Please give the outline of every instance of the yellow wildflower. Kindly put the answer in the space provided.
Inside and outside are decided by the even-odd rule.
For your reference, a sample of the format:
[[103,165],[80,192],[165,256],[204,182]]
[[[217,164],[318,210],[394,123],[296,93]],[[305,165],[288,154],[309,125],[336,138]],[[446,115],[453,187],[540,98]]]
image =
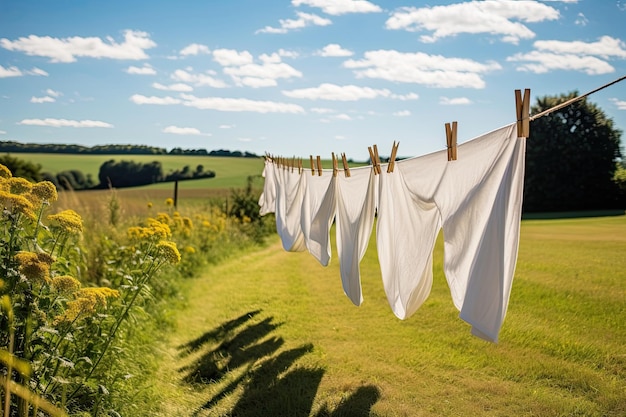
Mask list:
[[147,221],[147,225],[152,231],[153,235],[161,239],[165,239],[171,237],[171,231],[170,227],[166,224],[161,222],[156,219],[148,218]]
[[193,228],[193,223],[191,218],[187,217],[184,217],[182,218],[184,227],[190,230],[194,229]]
[[168,262],[172,264],[176,264],[180,262],[181,257],[180,253],[177,248],[175,242],[167,241],[162,241],[157,244],[157,249],[162,257]]
[[166,206],[170,207],[174,205],[174,200],[171,198],[167,198],[165,201]]
[[8,180],[9,182],[10,192],[14,194],[25,194],[29,192],[32,188],[33,184],[25,178],[19,177],[13,177]]
[[76,291],[80,289],[81,285],[79,281],[72,277],[67,275],[57,276],[52,278],[51,283],[52,288],[61,293],[71,293]]
[[55,318],[55,324],[63,322],[72,322],[78,318],[81,314],[88,314],[95,313],[98,307],[107,307],[107,298],[113,297],[115,298],[119,297],[119,292],[110,288],[104,287],[89,287],[80,289],[74,293],[75,299],[67,303],[65,312]]
[[153,207],[153,203],[152,202],[148,202],[147,205],[148,209],[151,209]]
[[96,301],[95,307],[107,307],[107,298],[116,298],[120,296],[119,291],[106,287],[87,287],[79,290],[76,294],[77,297],[94,297]]
[[48,216],[48,220],[56,224],[70,233],[79,233],[83,231],[83,227],[82,218],[74,210],[68,209],[55,214]]
[[42,181],[37,183],[32,186],[31,194],[41,201],[45,201],[51,203],[57,200],[58,196],[56,188],[52,182],[48,181]]
[[172,220],[168,214],[167,213],[159,212],[156,216],[156,220],[164,224],[170,224]]
[[185,253],[192,254],[196,253],[196,249],[192,246],[185,246],[183,250],[184,250]]
[[0,202],[1,202],[14,213],[21,213],[32,219],[37,219],[34,209],[33,204],[27,199],[24,196],[7,192],[0,189]]
[[48,282],[50,279],[50,267],[54,259],[47,254],[41,253],[40,254],[32,252],[21,251],[15,255],[15,259],[19,264],[19,271],[29,280],[36,282]]
[[0,165],[0,178],[8,179],[12,177],[12,173],[11,172],[5,165],[1,164]]
[[129,239],[134,240],[143,240],[148,238],[153,235],[152,234],[150,230],[150,229],[144,227],[136,226],[132,226],[134,227],[129,227],[127,230],[127,235]]

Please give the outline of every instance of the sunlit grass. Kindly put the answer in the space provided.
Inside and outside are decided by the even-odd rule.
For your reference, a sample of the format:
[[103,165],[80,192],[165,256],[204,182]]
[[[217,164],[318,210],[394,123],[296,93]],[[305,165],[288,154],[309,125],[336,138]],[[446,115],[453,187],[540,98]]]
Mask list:
[[187,307],[178,314],[178,330],[164,345],[164,358],[155,388],[163,391],[160,415],[220,416],[234,414],[250,416],[285,415],[340,416],[457,416],[461,415],[528,416],[620,416],[626,412],[626,217],[523,221],[519,260],[508,312],[498,344],[490,344],[470,335],[470,327],[459,319],[442,272],[442,244],[438,242],[435,261],[435,283],[430,297],[414,316],[402,322],[392,314],[383,291],[373,239],[361,267],[365,303],[355,308],[342,292],[337,259],[324,269],[308,253],[286,253],[276,239],[270,246],[210,268],[200,279],[189,281]]

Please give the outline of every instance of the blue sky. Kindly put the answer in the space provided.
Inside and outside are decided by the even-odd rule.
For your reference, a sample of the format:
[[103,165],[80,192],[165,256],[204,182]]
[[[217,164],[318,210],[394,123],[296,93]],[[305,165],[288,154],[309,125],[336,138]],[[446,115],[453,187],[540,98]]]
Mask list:
[[[304,157],[345,152],[348,158],[366,160],[367,147],[377,143],[382,155],[388,154],[393,141],[400,141],[399,156],[416,156],[445,148],[445,122],[458,121],[459,143],[514,121],[514,89],[531,88],[532,103],[540,96],[578,91],[582,94],[626,74],[626,0],[508,1],[493,0],[481,1],[249,0],[207,1],[45,1],[1,0],[0,5],[0,140],[40,143],[105,144],[143,144],[164,147],[226,149]],[[626,132],[626,81],[590,96],[620,128]]]

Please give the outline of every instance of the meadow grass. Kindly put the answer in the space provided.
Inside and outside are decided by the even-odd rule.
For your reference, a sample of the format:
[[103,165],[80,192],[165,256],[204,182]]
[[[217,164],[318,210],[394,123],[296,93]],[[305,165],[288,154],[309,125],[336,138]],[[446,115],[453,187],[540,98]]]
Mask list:
[[177,313],[177,331],[169,335],[161,347],[163,354],[161,367],[151,388],[159,392],[163,402],[150,408],[149,415],[172,416],[464,416],[626,416],[626,216],[600,218],[523,221],[518,264],[507,316],[497,345],[470,335],[470,326],[459,319],[442,272],[442,246],[440,238],[435,251],[434,284],[430,297],[414,316],[402,322],[393,315],[384,295],[373,236],[361,267],[364,302],[361,307],[354,306],[342,292],[337,259],[324,269],[307,253],[285,253],[276,237],[267,248],[253,251],[208,269],[200,278],[186,282],[187,306]]
[[[246,177],[250,175],[260,175],[263,168],[263,158],[248,158],[182,155],[98,155],[27,153],[18,153],[10,155],[42,166],[42,172],[49,172],[55,174],[62,171],[71,170],[80,170],[86,175],[90,174],[97,183],[100,166],[105,162],[112,159],[116,161],[133,161],[139,163],[149,163],[155,161],[161,162],[165,174],[174,170],[179,170],[188,164],[193,172],[197,165],[203,165],[205,171],[211,170],[216,172],[216,178],[188,181],[180,181],[179,186],[185,188],[203,188],[207,187],[218,188],[244,187],[246,183]],[[151,186],[158,189],[173,187],[172,183],[162,183]]]

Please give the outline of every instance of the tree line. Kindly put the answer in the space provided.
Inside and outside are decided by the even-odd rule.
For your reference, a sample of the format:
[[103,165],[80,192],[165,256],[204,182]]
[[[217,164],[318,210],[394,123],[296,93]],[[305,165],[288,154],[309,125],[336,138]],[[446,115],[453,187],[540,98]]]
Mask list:
[[121,144],[98,145],[89,147],[81,145],[69,144],[48,144],[22,143],[14,141],[0,141],[0,153],[47,153],[80,154],[115,155],[198,155],[214,156],[235,157],[248,157],[253,158],[259,156],[250,152],[232,151],[223,149],[208,151],[205,149],[184,149],[177,146],[169,151],[165,148],[143,145]]
[[5,165],[14,175],[29,179],[35,182],[46,180],[52,182],[58,190],[77,190],[100,189],[111,187],[120,188],[147,185],[162,182],[207,178],[212,178],[216,176],[215,171],[205,169],[204,165],[197,165],[193,170],[189,165],[177,170],[165,174],[161,162],[155,161],[148,163],[140,163],[130,160],[116,161],[112,159],[105,162],[100,166],[97,181],[89,174],[85,175],[81,170],[67,170],[56,173],[41,172],[42,166],[7,154],[0,156],[0,164]]

